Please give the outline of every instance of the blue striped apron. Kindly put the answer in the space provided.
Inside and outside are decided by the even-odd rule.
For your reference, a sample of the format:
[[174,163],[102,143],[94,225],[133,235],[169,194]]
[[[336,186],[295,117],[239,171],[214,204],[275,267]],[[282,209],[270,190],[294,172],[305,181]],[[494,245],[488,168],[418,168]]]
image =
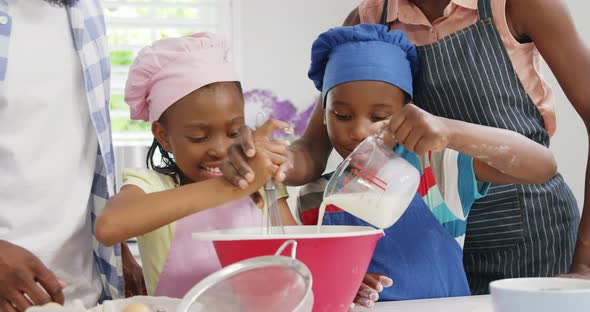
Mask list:
[[[477,201],[472,207],[468,222],[464,251],[464,265],[473,295],[487,293],[489,281],[512,277],[549,276],[568,271],[572,260],[579,220],[579,211],[573,194],[559,173],[545,184],[533,185],[495,184],[490,188],[487,196]],[[483,125],[513,130],[548,147],[550,140],[545,128],[542,117],[524,88],[513,67],[493,19],[490,0],[478,0],[478,22],[431,44],[419,46],[418,50],[422,72],[415,78],[414,104],[436,115]],[[385,24],[387,1],[385,1],[381,22]]]

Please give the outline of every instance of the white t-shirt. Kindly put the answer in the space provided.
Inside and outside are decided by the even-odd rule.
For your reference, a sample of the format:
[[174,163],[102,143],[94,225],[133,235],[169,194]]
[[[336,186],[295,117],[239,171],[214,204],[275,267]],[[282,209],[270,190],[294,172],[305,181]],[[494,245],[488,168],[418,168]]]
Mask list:
[[80,59],[75,49],[66,9],[50,5],[43,0],[17,0],[11,2],[10,11],[13,21],[5,84],[0,94],[0,239],[9,241],[31,251],[62,280],[68,284],[64,292],[66,300],[81,299],[87,307],[95,305],[103,289],[93,259],[90,215],[88,207],[95,166],[97,150],[97,137],[90,117]]

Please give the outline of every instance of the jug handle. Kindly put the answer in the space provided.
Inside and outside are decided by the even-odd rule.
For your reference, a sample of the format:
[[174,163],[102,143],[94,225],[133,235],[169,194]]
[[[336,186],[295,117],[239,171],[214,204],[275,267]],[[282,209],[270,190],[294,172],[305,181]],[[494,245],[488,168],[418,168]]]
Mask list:
[[373,136],[374,138],[380,142],[384,143],[384,137],[385,133],[388,133],[390,137],[393,141],[395,144],[397,141],[397,140],[393,133],[390,131],[389,130],[388,124],[386,123],[387,124],[383,124]]
[[[388,124],[385,124],[381,126],[375,134],[375,137],[381,140],[382,142],[385,131],[386,132],[388,132]],[[393,137],[392,133],[391,136]]]

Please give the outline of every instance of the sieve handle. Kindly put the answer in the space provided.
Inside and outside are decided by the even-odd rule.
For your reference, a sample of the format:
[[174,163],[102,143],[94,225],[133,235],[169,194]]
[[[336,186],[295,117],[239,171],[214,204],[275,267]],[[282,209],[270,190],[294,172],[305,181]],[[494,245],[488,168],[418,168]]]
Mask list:
[[296,259],[296,255],[297,243],[295,240],[287,240],[280,246],[275,254],[275,256],[280,256],[287,246],[291,245],[292,246],[291,251],[291,258]]

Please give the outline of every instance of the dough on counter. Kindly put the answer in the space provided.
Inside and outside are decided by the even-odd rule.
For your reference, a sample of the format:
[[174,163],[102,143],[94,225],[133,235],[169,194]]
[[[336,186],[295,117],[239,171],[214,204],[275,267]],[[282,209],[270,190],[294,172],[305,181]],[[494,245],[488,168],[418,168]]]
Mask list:
[[126,306],[122,312],[153,312],[150,307],[142,303],[136,302],[135,302]]
[[42,306],[47,307],[60,307],[62,306],[58,303],[54,302],[50,302]]

